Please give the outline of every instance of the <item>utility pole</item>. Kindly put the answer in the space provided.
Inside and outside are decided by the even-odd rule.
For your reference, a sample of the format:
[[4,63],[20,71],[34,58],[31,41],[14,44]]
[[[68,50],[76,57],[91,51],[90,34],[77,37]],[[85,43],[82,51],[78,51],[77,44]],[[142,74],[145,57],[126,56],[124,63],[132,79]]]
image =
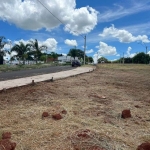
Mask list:
[[85,64],[85,59],[86,47],[86,34],[84,37],[84,66]]
[[47,47],[46,49],[46,64],[47,62]]
[[124,63],[124,51],[123,53],[123,65]]
[[147,53],[147,45],[146,47],[146,55]]
[[97,65],[98,63],[98,51],[97,53]]

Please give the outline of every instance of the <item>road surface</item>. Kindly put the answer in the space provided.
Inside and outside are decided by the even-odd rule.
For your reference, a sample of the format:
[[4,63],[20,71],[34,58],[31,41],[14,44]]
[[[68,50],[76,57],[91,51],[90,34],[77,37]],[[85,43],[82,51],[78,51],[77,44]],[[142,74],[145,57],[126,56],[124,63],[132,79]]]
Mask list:
[[39,75],[53,73],[63,71],[74,69],[74,67],[68,66],[51,66],[49,67],[36,69],[22,70],[18,71],[2,72],[0,74],[0,81],[4,81],[14,79],[27,77]]

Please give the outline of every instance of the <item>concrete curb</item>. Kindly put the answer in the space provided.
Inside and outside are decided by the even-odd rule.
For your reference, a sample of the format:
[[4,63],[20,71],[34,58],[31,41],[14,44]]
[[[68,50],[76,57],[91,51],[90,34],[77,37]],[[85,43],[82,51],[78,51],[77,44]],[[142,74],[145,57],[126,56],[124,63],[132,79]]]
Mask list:
[[11,80],[3,81],[0,82],[0,91],[12,88],[23,86],[40,82],[47,81],[62,79],[72,76],[79,75],[85,73],[91,72],[95,70],[97,68],[93,67],[79,67],[72,70],[66,71],[65,71],[54,73],[46,74],[42,75],[34,76],[23,78],[15,79]]

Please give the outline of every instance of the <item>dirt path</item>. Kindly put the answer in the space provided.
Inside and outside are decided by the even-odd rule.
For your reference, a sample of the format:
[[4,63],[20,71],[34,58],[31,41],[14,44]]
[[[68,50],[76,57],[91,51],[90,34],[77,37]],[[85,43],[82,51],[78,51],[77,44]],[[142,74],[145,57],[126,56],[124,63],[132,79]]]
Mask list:
[[[0,124],[1,132],[7,131],[12,133],[12,140],[16,142],[17,144],[16,150],[51,150],[49,149],[58,150],[80,150],[84,149],[89,150],[135,150],[143,141],[150,141],[150,96],[149,98],[150,84],[149,78],[150,72],[150,66],[142,65],[122,65],[108,64],[110,65],[100,64],[94,72],[72,77],[65,79],[52,82],[45,82],[39,83],[34,86],[29,86],[8,90],[0,93],[0,117],[1,121]],[[121,112],[125,109],[130,109],[132,117],[127,119],[121,119]],[[54,120],[51,116],[55,114],[60,114],[63,118],[59,120]],[[42,118],[42,112],[48,112],[49,116],[45,118]],[[67,113],[62,113],[64,109]]]

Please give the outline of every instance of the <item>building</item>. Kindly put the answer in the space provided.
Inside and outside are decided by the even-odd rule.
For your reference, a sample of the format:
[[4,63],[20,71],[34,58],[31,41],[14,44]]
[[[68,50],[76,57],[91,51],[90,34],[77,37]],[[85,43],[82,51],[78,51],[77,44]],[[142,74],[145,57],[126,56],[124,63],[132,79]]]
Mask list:
[[75,59],[73,57],[69,56],[60,56],[59,58],[58,56],[58,61],[63,63],[67,62],[71,62],[72,60],[78,60],[79,61],[78,57],[75,57]]

